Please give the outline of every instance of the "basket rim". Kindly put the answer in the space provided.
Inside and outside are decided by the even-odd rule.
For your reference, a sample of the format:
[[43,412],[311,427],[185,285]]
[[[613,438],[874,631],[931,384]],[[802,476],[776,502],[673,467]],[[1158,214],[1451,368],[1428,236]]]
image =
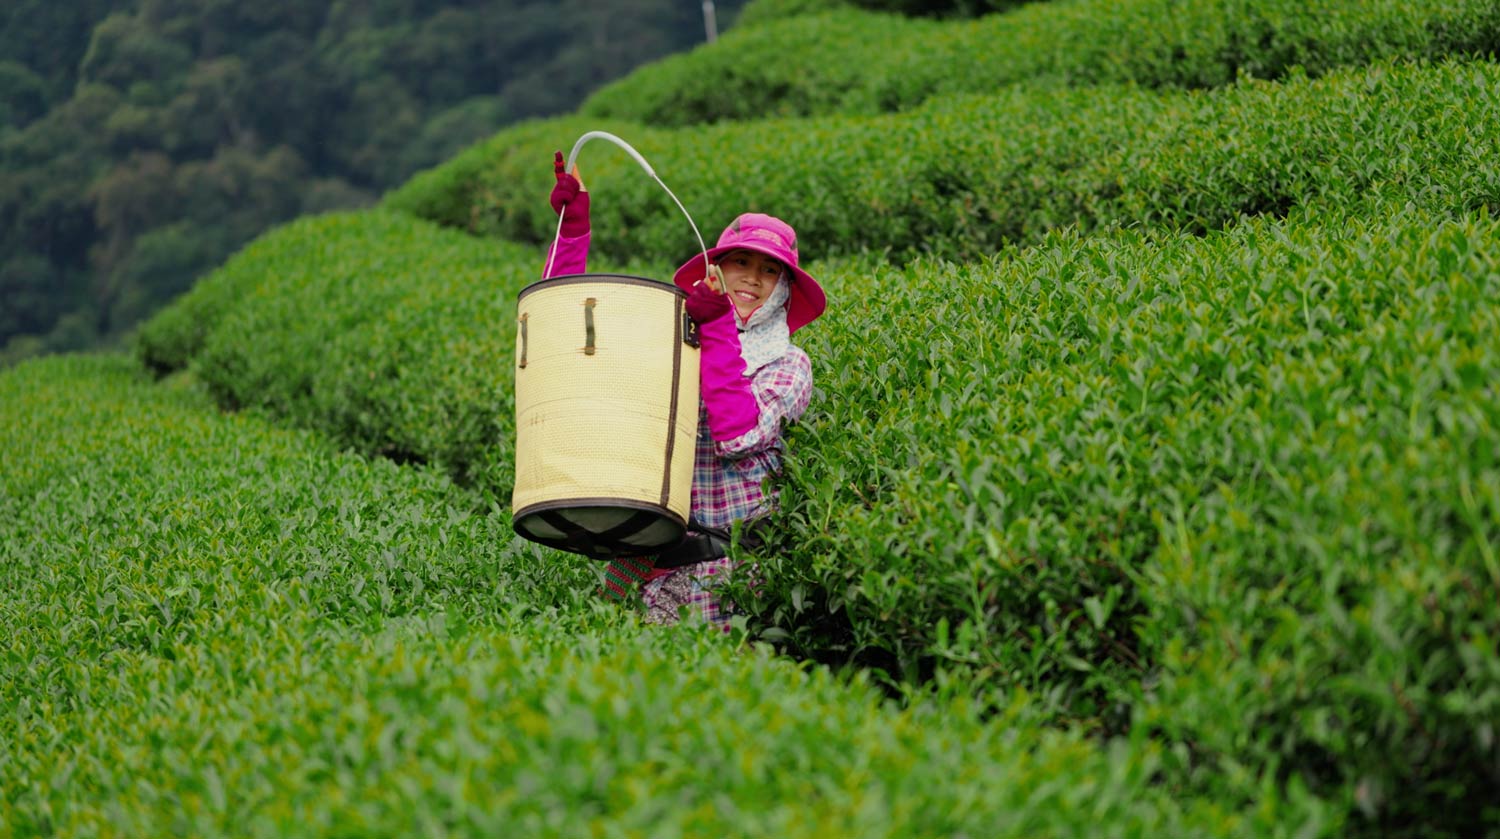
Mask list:
[[664,504],[642,501],[632,498],[599,496],[587,497],[579,496],[546,501],[534,502],[521,509],[513,509],[512,520],[518,519],[545,512],[555,512],[581,508],[614,508],[656,513],[683,527],[687,527],[687,521]]
[[535,281],[524,287],[518,294],[518,301],[533,292],[557,286],[591,283],[606,279],[625,285],[638,285],[670,291],[685,299],[688,294],[673,283],[641,276],[615,273],[582,273],[556,276]]

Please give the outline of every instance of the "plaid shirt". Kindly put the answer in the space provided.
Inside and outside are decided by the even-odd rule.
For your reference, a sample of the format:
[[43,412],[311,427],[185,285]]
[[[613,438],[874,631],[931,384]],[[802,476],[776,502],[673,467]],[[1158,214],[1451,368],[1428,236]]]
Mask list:
[[774,498],[765,497],[762,486],[767,478],[779,471],[784,450],[783,426],[799,418],[807,408],[812,390],[811,362],[804,351],[792,344],[782,357],[763,366],[752,375],[751,389],[760,409],[757,425],[737,438],[716,442],[709,435],[706,414],[700,404],[700,423],[691,500],[691,517],[696,523],[728,531],[734,521],[752,519],[768,512],[774,507]]
[[[779,471],[785,444],[782,436],[785,424],[799,419],[809,403],[812,389],[811,363],[806,353],[792,344],[782,357],[765,365],[753,373],[751,388],[760,410],[756,427],[729,441],[713,441],[700,406],[700,421],[690,515],[696,524],[728,530],[734,521],[752,519],[773,510],[775,499],[764,494],[764,480]],[[636,560],[618,560],[614,563],[623,582],[626,572],[645,580],[642,592],[649,623],[675,623],[679,608],[685,605],[709,622],[728,629],[730,612],[715,592],[711,577],[731,571],[732,559],[725,557],[675,568],[650,570],[648,565]],[[624,594],[618,583],[613,587],[617,596]]]

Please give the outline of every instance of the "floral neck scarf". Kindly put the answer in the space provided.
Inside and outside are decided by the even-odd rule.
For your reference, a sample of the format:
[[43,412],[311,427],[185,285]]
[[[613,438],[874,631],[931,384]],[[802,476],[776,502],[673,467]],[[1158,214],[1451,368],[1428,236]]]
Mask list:
[[749,377],[762,367],[784,355],[790,345],[786,306],[790,293],[789,281],[784,275],[778,282],[767,301],[752,313],[748,320],[741,320],[738,310],[734,310],[735,321],[738,326],[742,357],[746,364],[745,376]]

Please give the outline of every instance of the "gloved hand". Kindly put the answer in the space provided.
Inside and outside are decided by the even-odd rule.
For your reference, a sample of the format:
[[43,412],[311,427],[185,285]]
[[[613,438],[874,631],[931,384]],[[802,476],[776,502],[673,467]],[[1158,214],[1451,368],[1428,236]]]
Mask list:
[[563,216],[560,235],[567,238],[576,238],[590,233],[589,204],[589,195],[575,175],[566,172],[562,151],[555,151],[554,168],[556,182],[549,199],[553,210]]
[[695,322],[701,325],[722,317],[729,312],[731,305],[728,295],[717,292],[708,278],[693,287],[684,305],[689,317]]
[[755,428],[759,417],[759,407],[747,378],[735,318],[727,316],[733,304],[726,293],[718,266],[710,266],[710,276],[693,287],[685,304],[685,310],[699,326],[700,352],[700,395],[706,411],[710,435],[717,443],[730,441]]

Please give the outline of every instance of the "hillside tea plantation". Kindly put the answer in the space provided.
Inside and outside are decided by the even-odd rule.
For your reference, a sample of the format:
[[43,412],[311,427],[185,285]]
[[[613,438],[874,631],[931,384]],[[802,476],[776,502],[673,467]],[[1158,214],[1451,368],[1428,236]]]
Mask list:
[[[1500,9],[1488,0],[1113,0],[1054,0],[1025,4],[1010,13],[957,22],[917,20],[843,7],[727,32],[722,44],[658,61],[601,90],[580,107],[583,116],[632,120],[656,126],[686,126],[712,122],[844,112],[866,114],[907,109],[939,94],[961,92],[995,93],[1017,81],[1077,86],[1132,82],[1145,87],[1208,88],[1224,86],[1243,76],[1276,80],[1296,71],[1311,74],[1393,58],[1414,59],[1488,55],[1500,39]],[[777,61],[746,61],[743,56],[775,54]]]
[[[1248,214],[1284,214],[1296,206],[1343,209],[1379,195],[1449,211],[1500,207],[1500,182],[1489,160],[1500,125],[1500,71],[1493,65],[1380,63],[1313,80],[1301,76],[1278,84],[1252,82],[1197,94],[1114,86],[1061,90],[1016,86],[991,96],[943,97],[902,113],[871,117],[820,117],[666,132],[618,123],[603,123],[638,146],[699,219],[729,219],[745,208],[798,207],[800,236],[827,254],[879,250],[899,259],[925,254],[975,259],[1011,243],[1032,243],[1060,225],[1088,229],[1145,224],[1206,233]],[[529,197],[548,192],[550,171],[534,166],[535,155],[582,132],[587,123],[571,118],[509,130],[390,195],[386,206],[474,232],[518,241],[547,242],[557,226],[549,206]],[[666,195],[624,155],[599,154],[584,174],[593,192],[618,198],[594,202],[594,252],[616,259],[646,259],[675,267],[696,245],[687,224]]]
[[[829,0],[758,0],[719,42],[651,65],[601,90],[571,116],[509,127],[388,195],[378,209],[301,218],[254,241],[141,329],[132,354],[42,359],[0,373],[0,774],[0,835],[753,836],[1500,836],[1500,227],[1499,12],[1479,0],[1284,3],[1050,0],[968,20],[900,18]],[[556,221],[546,203],[551,153],[592,129],[616,132],[645,154],[711,238],[741,210],[773,212],[797,226],[805,266],[826,286],[830,309],[795,339],[814,360],[815,396],[794,428],[770,543],[729,586],[742,611],[727,634],[694,625],[658,629],[597,596],[603,566],[518,539],[510,527],[516,294],[537,277]],[[597,144],[580,159],[593,202],[593,268],[665,278],[697,245],[677,207],[624,155]]]
[[1157,746],[1099,748],[1081,736],[1037,725],[1024,702],[986,720],[973,704],[928,702],[897,709],[861,680],[848,683],[756,648],[732,646],[708,631],[651,632],[591,595],[588,570],[516,543],[501,516],[474,515],[463,493],[435,474],[335,450],[320,438],[214,412],[190,386],[155,386],[121,358],[34,362],[0,379],[0,416],[8,457],[0,572],[4,590],[0,738],[3,825],[21,834],[218,835],[283,836],[302,832],[398,836],[440,833],[693,836],[724,833],[800,836],[1009,832],[1077,833],[1103,817],[1134,834],[1214,832],[1251,836],[1276,826],[1262,815],[1237,816],[1209,801],[1179,796],[1153,782],[1162,761]]

